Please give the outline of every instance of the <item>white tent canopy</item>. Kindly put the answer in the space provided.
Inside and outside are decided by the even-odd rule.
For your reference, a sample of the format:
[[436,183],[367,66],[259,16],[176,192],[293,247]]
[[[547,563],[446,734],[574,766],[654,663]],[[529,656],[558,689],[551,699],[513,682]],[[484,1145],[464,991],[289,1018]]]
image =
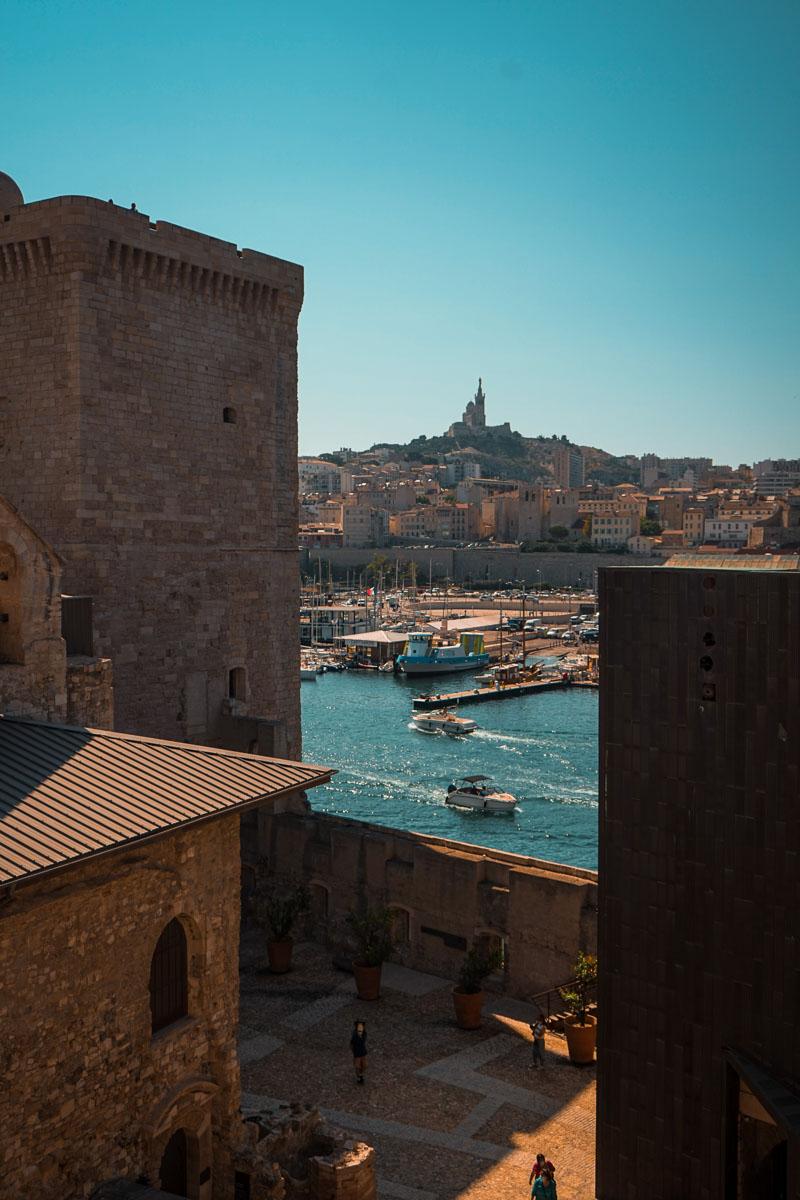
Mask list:
[[379,630],[341,636],[335,639],[349,645],[374,647],[379,646],[395,646],[407,642],[407,634]]

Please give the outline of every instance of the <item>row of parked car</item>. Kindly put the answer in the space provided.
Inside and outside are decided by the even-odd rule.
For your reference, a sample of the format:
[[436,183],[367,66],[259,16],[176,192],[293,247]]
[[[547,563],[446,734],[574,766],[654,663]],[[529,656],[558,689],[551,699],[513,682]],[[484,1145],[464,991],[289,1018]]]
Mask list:
[[546,628],[542,619],[531,618],[523,622],[522,618],[516,617],[510,617],[507,621],[507,628],[513,632],[521,632],[542,638],[561,641],[567,644],[579,642],[597,642],[599,637],[599,630],[594,616],[584,615],[570,617],[570,628],[566,630],[562,627],[556,627]]

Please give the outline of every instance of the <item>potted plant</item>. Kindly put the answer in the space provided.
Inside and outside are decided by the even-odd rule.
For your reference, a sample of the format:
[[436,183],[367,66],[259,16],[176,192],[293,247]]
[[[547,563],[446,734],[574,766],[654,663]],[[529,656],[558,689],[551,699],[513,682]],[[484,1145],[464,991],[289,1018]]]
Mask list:
[[596,984],[597,976],[597,960],[595,956],[579,952],[575,967],[575,975],[571,985],[560,990],[560,995],[570,1014],[565,1021],[565,1032],[571,1061],[578,1064],[592,1063],[594,1059],[596,1040],[596,1018],[587,1012],[590,995]]
[[476,1029],[480,1027],[484,994],[482,988],[484,979],[502,966],[502,957],[499,950],[488,952],[474,945],[466,952],[459,974],[458,983],[452,992],[457,1023],[463,1029]]
[[391,955],[394,949],[393,922],[394,916],[386,906],[367,907],[359,911],[351,910],[346,919],[356,941],[356,950],[353,961],[353,970],[359,999],[372,1001],[379,998],[382,963]]
[[293,941],[290,935],[297,917],[309,908],[309,895],[307,889],[301,887],[282,894],[276,892],[267,898],[264,912],[270,936],[267,943],[269,966],[271,972],[277,974],[286,973],[290,970]]

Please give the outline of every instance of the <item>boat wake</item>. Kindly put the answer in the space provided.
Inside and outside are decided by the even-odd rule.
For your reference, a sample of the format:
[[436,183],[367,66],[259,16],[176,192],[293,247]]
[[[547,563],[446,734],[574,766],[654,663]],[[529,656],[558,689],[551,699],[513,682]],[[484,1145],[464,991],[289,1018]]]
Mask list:
[[485,740],[500,743],[509,743],[517,745],[534,746],[548,744],[545,739],[515,735],[491,731],[482,729],[479,729],[473,732],[473,737],[480,740]]

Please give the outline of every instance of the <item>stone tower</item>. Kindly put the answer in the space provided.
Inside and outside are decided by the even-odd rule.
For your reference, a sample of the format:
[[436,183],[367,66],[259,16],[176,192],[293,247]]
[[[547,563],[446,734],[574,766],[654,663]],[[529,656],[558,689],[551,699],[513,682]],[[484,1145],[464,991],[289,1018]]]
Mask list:
[[63,590],[93,595],[95,652],[114,658],[116,727],[121,730],[295,756],[299,753],[299,686],[296,650],[298,611],[296,438],[297,428],[297,324],[303,296],[303,268],[92,198],[68,196],[27,204],[8,176],[0,181],[0,489],[58,553],[64,564]]

